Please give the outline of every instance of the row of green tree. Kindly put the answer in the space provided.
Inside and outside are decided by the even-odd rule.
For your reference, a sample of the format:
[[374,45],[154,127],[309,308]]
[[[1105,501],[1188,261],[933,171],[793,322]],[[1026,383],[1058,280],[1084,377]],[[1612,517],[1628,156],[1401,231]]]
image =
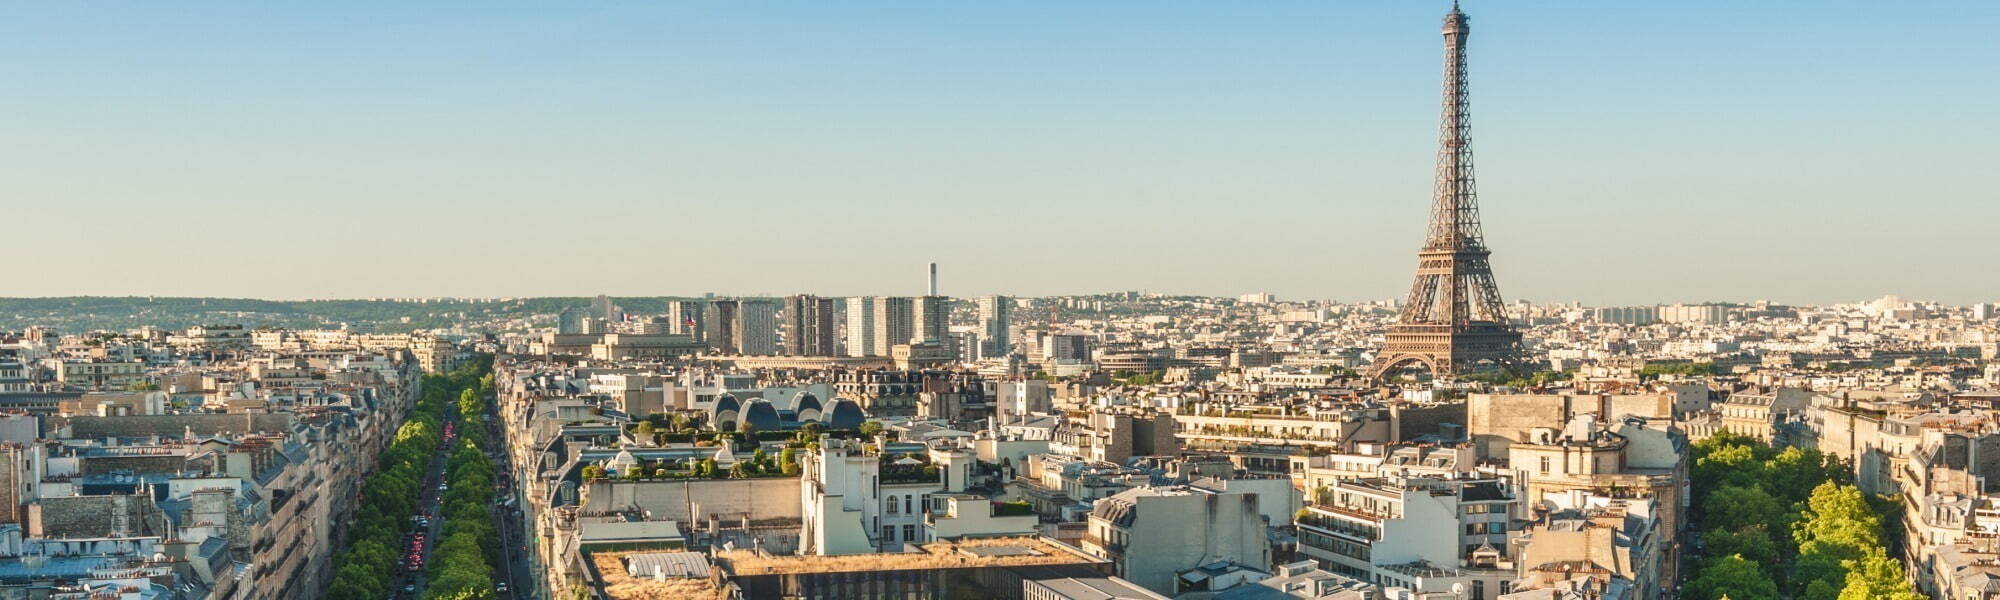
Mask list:
[[1639,374],[1642,379],[1656,379],[1663,375],[1698,376],[1714,375],[1716,371],[1716,365],[1712,362],[1649,362],[1641,368]]
[[443,423],[451,400],[470,388],[491,387],[490,377],[481,378],[490,367],[490,359],[480,359],[451,372],[424,376],[418,400],[379,457],[375,469],[362,485],[347,546],[334,556],[334,578],[324,597],[333,600],[374,600],[394,595],[406,551],[403,537],[415,527],[412,517],[417,514],[429,466],[442,445]]
[[465,389],[460,394],[456,409],[458,438],[452,446],[446,465],[447,490],[440,501],[443,524],[436,552],[428,567],[428,582],[424,596],[425,600],[468,600],[495,597],[496,568],[502,559],[503,541],[490,511],[495,501],[495,470],[487,455],[488,443],[483,417],[490,413],[492,397],[489,374],[478,389]]
[[1837,459],[1817,451],[1793,447],[1780,450],[1761,442],[1724,432],[1695,444],[1692,477],[1695,513],[1700,517],[1703,558],[1688,581],[1682,597],[1698,600],[1776,600],[1781,597],[1803,600],[1922,599],[1904,579],[1902,564],[1890,555],[1883,534],[1883,515],[1896,514],[1893,501],[1869,497],[1853,484],[1851,470]]

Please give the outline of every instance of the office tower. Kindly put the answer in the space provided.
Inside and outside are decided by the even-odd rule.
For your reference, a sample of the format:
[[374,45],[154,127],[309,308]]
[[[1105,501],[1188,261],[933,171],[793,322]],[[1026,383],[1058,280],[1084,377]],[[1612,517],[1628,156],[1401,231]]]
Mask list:
[[912,320],[914,329],[909,343],[918,344],[947,344],[951,341],[948,336],[949,322],[949,300],[938,294],[938,264],[932,261],[929,265],[926,295],[915,299]]
[[585,322],[589,318],[584,310],[576,307],[567,307],[558,313],[557,322],[557,334],[580,334],[584,332]]
[[779,352],[778,335],[778,322],[777,315],[780,303],[769,299],[744,299],[739,302],[738,321],[734,330],[738,337],[736,347],[740,353],[750,355],[775,355]]
[[1391,328],[1370,372],[1378,381],[1392,371],[1412,365],[1425,366],[1435,377],[1447,378],[1470,371],[1515,367],[1521,360],[1521,334],[1510,326],[1489,264],[1489,251],[1484,244],[1475,189],[1470,141],[1465,39],[1470,34],[1466,16],[1455,6],[1444,22],[1445,59],[1443,101],[1432,210],[1427,240],[1419,253],[1420,262],[1410,294],[1396,323]]
[[890,356],[892,346],[911,343],[914,333],[914,303],[911,297],[879,297],[874,299],[874,345],[871,355],[878,356]]
[[914,329],[909,343],[942,344],[948,342],[949,316],[949,298],[934,295],[917,298],[913,305],[912,321]]
[[829,356],[835,353],[835,303],[833,299],[806,295],[797,295],[785,298],[782,316],[783,353],[788,355],[811,356]]
[[741,352],[736,342],[737,318],[739,311],[739,300],[729,300],[713,300],[705,303],[702,322],[706,324],[704,342],[712,349],[721,354],[732,354]]
[[593,302],[593,311],[596,318],[612,321],[619,320],[615,318],[616,308],[609,297],[605,295],[598,295]]
[[847,355],[857,357],[876,356],[876,302],[874,297],[851,297],[846,299],[846,340],[845,349]]
[[997,295],[981,296],[977,301],[978,316],[980,324],[980,335],[983,347],[981,358],[1003,356],[1011,352],[1012,343],[1009,330],[1013,305],[1013,298]]
[[697,342],[706,341],[702,325],[703,322],[706,302],[699,300],[676,300],[667,302],[667,317],[669,321],[669,332],[691,336],[692,340]]

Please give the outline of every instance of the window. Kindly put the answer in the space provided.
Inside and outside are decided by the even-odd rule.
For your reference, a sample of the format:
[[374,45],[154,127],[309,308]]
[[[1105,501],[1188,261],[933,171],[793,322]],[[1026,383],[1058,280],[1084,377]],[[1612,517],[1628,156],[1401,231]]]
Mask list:
[[1485,600],[1485,582],[1481,580],[1472,580],[1472,600]]
[[916,531],[916,525],[903,525],[903,534],[905,541],[913,542],[918,541]]
[[914,514],[915,511],[912,510],[912,495],[905,495],[903,498],[903,506],[904,512]]
[[1540,471],[1543,473],[1549,473],[1551,464],[1550,458],[1546,456],[1540,457]]
[[885,543],[893,543],[895,540],[895,526],[882,526],[882,541]]
[[898,504],[895,498],[891,497],[886,504],[886,508],[885,512],[888,514],[898,514]]

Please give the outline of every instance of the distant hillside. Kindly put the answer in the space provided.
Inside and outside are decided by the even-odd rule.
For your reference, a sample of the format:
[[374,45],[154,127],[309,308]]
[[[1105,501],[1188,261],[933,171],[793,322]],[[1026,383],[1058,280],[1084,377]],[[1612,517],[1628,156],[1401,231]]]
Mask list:
[[[235,298],[160,297],[88,297],[0,298],[0,330],[17,331],[33,325],[55,326],[59,331],[121,330],[150,325],[166,328],[181,328],[202,324],[232,324],[302,328],[338,326],[342,324],[385,331],[395,331],[478,323],[559,312],[566,307],[588,308],[591,299],[582,297],[521,298],[504,301],[472,300],[313,300],[287,301]],[[617,297],[612,301],[634,314],[662,314],[670,297]]]

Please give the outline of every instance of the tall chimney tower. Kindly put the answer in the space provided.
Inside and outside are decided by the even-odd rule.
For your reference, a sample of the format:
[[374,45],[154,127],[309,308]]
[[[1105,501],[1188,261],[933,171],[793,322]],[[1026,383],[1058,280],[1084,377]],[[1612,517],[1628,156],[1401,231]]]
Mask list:
[[938,296],[938,268],[936,262],[929,263],[928,296]]

